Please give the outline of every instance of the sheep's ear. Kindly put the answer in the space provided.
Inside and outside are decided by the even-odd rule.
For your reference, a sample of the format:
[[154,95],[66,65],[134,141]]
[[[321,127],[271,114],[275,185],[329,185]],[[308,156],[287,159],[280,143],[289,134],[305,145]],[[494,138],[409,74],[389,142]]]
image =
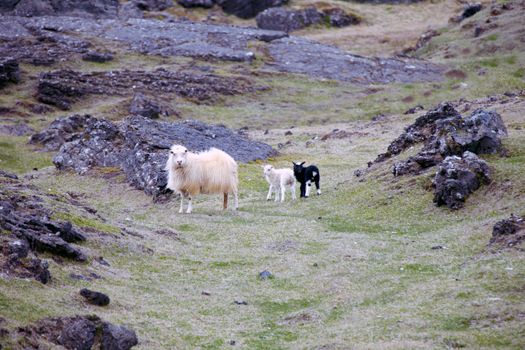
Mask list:
[[292,161],[293,165],[298,165],[293,161]]
[[301,166],[305,164],[305,161],[302,162],[298,165],[302,165]]

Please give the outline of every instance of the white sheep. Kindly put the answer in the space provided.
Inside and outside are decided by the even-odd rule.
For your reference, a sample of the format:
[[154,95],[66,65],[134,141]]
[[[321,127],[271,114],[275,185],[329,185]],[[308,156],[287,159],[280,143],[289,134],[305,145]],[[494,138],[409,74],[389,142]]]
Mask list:
[[280,194],[280,201],[283,202],[285,198],[286,187],[289,187],[291,192],[292,198],[294,200],[296,199],[295,188],[296,180],[292,169],[276,169],[271,165],[266,165],[263,167],[264,171],[264,175],[266,180],[269,184],[269,189],[267,197],[267,201],[271,199],[272,192],[275,191],[275,202],[279,201],[279,192]]
[[228,193],[233,193],[235,203],[235,210],[238,210],[238,166],[234,159],[226,153],[216,148],[212,148],[207,151],[196,153],[189,152],[187,148],[181,145],[172,145],[166,167],[168,174],[168,179],[167,188],[168,188],[181,195],[181,203],[179,213],[183,213],[183,204],[184,198],[188,198],[187,214],[192,212],[192,198],[201,193],[205,194],[220,193],[224,193],[223,209],[226,209],[228,205]]

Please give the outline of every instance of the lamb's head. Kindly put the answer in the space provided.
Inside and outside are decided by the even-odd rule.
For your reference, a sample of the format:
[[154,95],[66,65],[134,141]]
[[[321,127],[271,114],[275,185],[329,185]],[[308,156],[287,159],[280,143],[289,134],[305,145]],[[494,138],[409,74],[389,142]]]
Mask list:
[[170,151],[168,163],[175,167],[176,168],[180,168],[184,167],[187,163],[187,161],[188,149],[185,147],[181,145],[173,145],[170,149]]
[[304,161],[302,162],[292,162],[293,164],[293,168],[294,174],[300,175],[301,174],[302,174],[305,168],[304,166],[305,162]]
[[265,176],[269,176],[272,171],[275,168],[271,165],[265,165],[263,168],[263,172]]

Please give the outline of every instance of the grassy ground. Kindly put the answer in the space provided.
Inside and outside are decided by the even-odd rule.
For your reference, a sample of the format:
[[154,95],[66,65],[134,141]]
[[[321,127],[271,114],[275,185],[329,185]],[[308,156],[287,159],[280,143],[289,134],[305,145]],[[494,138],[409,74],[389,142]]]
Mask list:
[[[0,136],[0,169],[33,175],[25,181],[50,194],[75,193],[79,200],[97,209],[99,217],[61,201],[50,201],[56,218],[68,220],[91,233],[82,247],[90,257],[88,263],[59,263],[47,256],[53,280],[46,286],[32,280],[0,279],[0,313],[11,330],[44,317],[94,313],[111,322],[127,324],[138,332],[139,349],[443,349],[523,349],[525,345],[525,264],[522,250],[487,248],[493,223],[514,213],[525,214],[525,130],[523,98],[490,106],[501,114],[510,131],[504,142],[510,157],[485,156],[494,171],[494,182],[473,194],[460,212],[433,206],[430,187],[432,171],[413,177],[393,178],[389,170],[393,161],[407,157],[406,153],[375,168],[362,181],[352,173],[374,158],[418,115],[404,115],[400,112],[419,103],[427,107],[446,99],[472,99],[525,87],[523,78],[524,54],[520,48],[482,55],[470,54],[444,59],[442,45],[464,39],[460,31],[454,28],[446,30],[417,55],[463,70],[465,77],[452,76],[437,84],[358,86],[279,74],[259,73],[253,78],[272,89],[250,96],[230,97],[216,105],[197,105],[175,98],[173,105],[185,119],[194,118],[236,127],[249,126],[250,137],[273,145],[286,144],[271,164],[284,167],[299,159],[317,164],[321,169],[323,195],[281,204],[265,201],[267,186],[262,176],[262,162],[240,165],[240,210],[222,212],[220,196],[199,196],[195,201],[193,215],[177,214],[178,203],[156,204],[144,193],[130,188],[121,177],[79,176],[54,170],[51,166],[52,154],[37,152],[20,137]],[[74,111],[117,120],[122,112],[121,98],[95,98],[77,104]],[[29,79],[3,90],[0,103],[13,107],[16,100],[31,100],[34,81]],[[369,24],[374,23],[373,9],[385,15],[388,23],[393,23],[400,10],[396,7],[346,4],[364,15]],[[84,303],[77,292],[84,287],[108,293],[112,301],[108,307],[100,308]],[[352,133],[348,139],[321,141],[317,138],[337,127]],[[38,129],[63,112],[53,112],[43,117],[24,116],[31,126]],[[410,5],[410,11],[443,9],[450,2]],[[89,276],[92,272],[104,277],[87,282],[69,278],[71,273]],[[145,63],[142,58],[135,64],[149,69],[158,64],[187,64],[155,60]],[[261,282],[257,275],[266,268],[275,277]],[[221,75],[237,69],[233,65],[216,65]],[[368,52],[391,52],[373,41]],[[170,237],[155,231],[167,228],[178,234]],[[102,266],[94,259],[102,255],[111,266]],[[501,35],[494,40],[482,41],[504,45]],[[387,115],[377,122],[370,119],[379,113]],[[95,69],[118,69],[118,63]],[[121,234],[122,227],[139,235]],[[131,64],[132,58],[122,58],[122,64]],[[9,348],[12,340],[0,339]]]

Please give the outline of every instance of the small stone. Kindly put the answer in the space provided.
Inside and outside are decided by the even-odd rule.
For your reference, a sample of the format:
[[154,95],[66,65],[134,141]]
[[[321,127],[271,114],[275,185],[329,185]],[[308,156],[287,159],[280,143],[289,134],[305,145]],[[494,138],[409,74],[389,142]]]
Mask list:
[[248,305],[248,303],[246,301],[242,300],[234,300],[234,304],[239,305]]
[[96,261],[100,264],[104,266],[110,266],[110,264],[101,256],[97,258],[96,257]]
[[106,295],[102,293],[94,291],[85,288],[80,290],[80,295],[81,295],[85,298],[88,303],[95,305],[101,306],[105,306],[109,304],[110,302],[110,298]]
[[265,270],[259,273],[259,279],[262,280],[272,279],[274,278],[273,274],[269,271],[267,270]]

